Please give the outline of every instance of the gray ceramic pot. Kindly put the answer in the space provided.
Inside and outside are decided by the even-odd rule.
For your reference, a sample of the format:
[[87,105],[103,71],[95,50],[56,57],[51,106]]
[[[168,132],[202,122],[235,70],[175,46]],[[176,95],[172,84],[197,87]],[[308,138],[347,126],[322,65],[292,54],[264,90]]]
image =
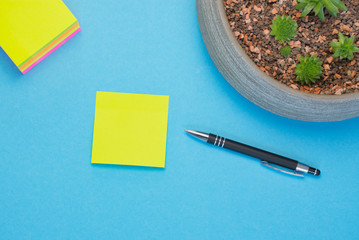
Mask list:
[[223,0],[197,0],[197,11],[199,24],[204,42],[211,57],[218,69],[227,81],[241,94],[249,100],[259,106],[271,112],[285,117],[304,121],[323,122],[343,120],[359,116],[359,93],[345,94],[340,96],[318,95],[305,93],[291,88],[268,76],[259,69],[246,54],[237,41],[232,32],[229,25],[224,8]]

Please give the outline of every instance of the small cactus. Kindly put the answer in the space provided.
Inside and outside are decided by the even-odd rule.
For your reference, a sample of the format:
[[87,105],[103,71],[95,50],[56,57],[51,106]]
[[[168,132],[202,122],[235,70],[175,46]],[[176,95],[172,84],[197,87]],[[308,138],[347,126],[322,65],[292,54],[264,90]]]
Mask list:
[[280,51],[281,55],[284,57],[288,57],[291,53],[292,50],[291,50],[290,46],[284,46]]
[[333,41],[330,44],[330,45],[333,49],[334,54],[333,57],[333,58],[340,57],[340,60],[344,59],[353,60],[354,56],[353,53],[358,52],[359,50],[359,49],[354,42],[355,37],[354,35],[349,38],[345,36],[341,33],[339,31],[339,42]]
[[314,53],[311,57],[307,55],[305,57],[301,56],[300,57],[300,64],[297,64],[296,67],[295,73],[297,76],[297,81],[298,81],[302,84],[306,84],[310,85],[315,82],[321,77],[323,68],[321,67],[322,63],[317,57]]
[[270,26],[272,30],[270,34],[274,36],[276,40],[280,41],[281,43],[286,42],[288,42],[294,38],[294,37],[297,33],[297,25],[295,20],[292,20],[290,16],[287,17],[283,15],[282,17],[278,15],[277,14],[275,18],[272,22],[272,25]]
[[338,12],[339,14],[339,9],[342,10],[346,11],[347,9],[344,3],[340,0],[298,0],[298,4],[294,7],[299,10],[303,9],[303,11],[301,15],[301,17],[308,15],[313,9],[316,17],[317,16],[323,21],[325,21],[324,10],[324,6],[330,14],[335,17],[337,17]]

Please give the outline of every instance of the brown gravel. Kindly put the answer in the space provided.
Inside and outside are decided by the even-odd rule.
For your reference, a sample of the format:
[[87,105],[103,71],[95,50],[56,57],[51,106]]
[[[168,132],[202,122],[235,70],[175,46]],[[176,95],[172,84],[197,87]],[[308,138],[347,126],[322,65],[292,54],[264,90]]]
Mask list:
[[[355,35],[357,45],[359,45],[359,0],[342,0],[347,7],[348,11],[340,11],[337,18],[334,18],[325,11],[326,20],[323,22],[312,13],[305,17],[300,17],[301,11],[294,10],[297,0],[224,0],[224,5],[230,25],[235,36],[250,57],[259,67],[265,73],[292,88],[311,93],[317,94],[340,95],[346,93],[359,92],[359,52],[354,54],[354,58],[352,61],[346,60],[333,59],[331,49],[329,45],[333,39],[338,39],[338,33],[339,31],[348,36]],[[301,85],[296,81],[295,66],[299,61],[299,55],[315,54],[320,58],[323,63],[323,76],[316,84],[311,86]],[[281,44],[270,35],[272,21],[276,14],[283,15],[290,15],[297,21],[298,27],[298,33],[294,39],[288,44]],[[285,58],[280,55],[280,49],[285,45],[289,45],[292,49],[292,53],[289,57]]]

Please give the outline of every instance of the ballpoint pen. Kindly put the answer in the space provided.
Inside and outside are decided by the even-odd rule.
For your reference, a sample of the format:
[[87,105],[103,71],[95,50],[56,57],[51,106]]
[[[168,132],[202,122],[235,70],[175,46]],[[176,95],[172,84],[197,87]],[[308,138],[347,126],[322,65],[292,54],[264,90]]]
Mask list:
[[[307,173],[317,176],[320,175],[320,170],[310,167],[304,164],[292,159],[288,158],[266,151],[250,146],[228,139],[212,134],[205,133],[191,130],[184,130],[188,133],[210,144],[211,144],[234,151],[245,154],[252,157],[262,160],[261,163],[276,170],[290,174],[303,177],[303,175],[296,172]],[[294,171],[295,172],[290,172],[274,167],[269,164],[274,164]]]

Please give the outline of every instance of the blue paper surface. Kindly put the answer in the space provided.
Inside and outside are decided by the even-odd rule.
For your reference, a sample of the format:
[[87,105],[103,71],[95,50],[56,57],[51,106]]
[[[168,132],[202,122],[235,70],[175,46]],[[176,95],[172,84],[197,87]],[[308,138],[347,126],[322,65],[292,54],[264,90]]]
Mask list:
[[[238,94],[223,78],[213,64],[204,46],[197,23],[195,0],[154,1],[121,1],[109,0],[106,4],[96,1],[66,1],[66,4],[82,23],[82,31],[23,77],[1,49],[0,54],[0,239],[359,239],[359,210],[357,206],[359,194],[359,147],[359,118],[335,123],[308,123],[282,118],[259,108]],[[165,169],[118,166],[91,166],[91,149],[94,119],[96,91],[120,92],[170,95],[166,163]],[[190,129],[211,132],[296,159],[320,169],[323,175],[318,178],[308,176],[303,179],[281,174],[261,166],[257,160],[207,145],[186,135],[183,129]]]

